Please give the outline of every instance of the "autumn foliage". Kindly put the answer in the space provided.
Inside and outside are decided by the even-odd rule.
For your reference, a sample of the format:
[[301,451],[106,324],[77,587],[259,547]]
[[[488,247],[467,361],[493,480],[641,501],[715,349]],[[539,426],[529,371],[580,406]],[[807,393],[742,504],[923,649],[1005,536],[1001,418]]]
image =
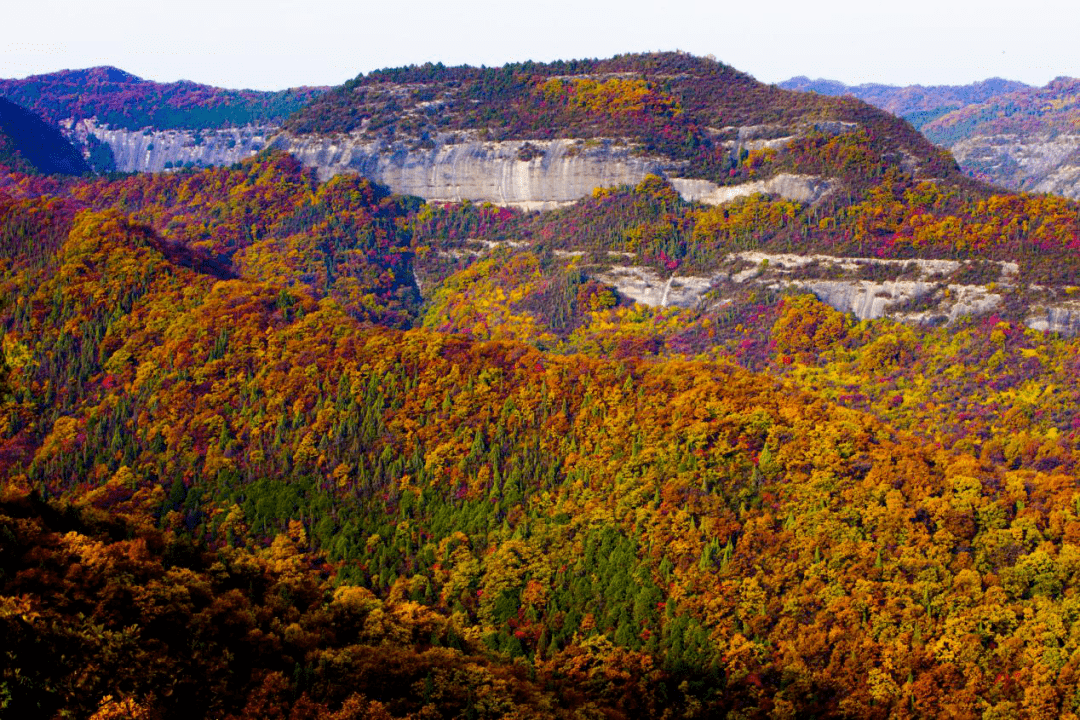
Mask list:
[[[16,716],[304,718],[549,717],[1075,717],[1080,640],[1072,629],[1080,560],[1078,341],[1036,333],[1004,315],[935,329],[853,320],[808,296],[777,289],[741,290],[728,303],[695,310],[639,306],[596,277],[596,268],[633,260],[661,272],[722,267],[731,251],[762,248],[1019,261],[1024,283],[1041,279],[1068,293],[1059,269],[1075,255],[1077,205],[1056,198],[988,195],[903,174],[874,156],[868,134],[838,140],[817,136],[759,163],[786,162],[852,177],[852,196],[809,207],[759,194],[716,208],[686,202],[658,176],[540,215],[480,205],[425,205],[350,176],[319,183],[291,157],[270,154],[231,168],[96,181],[34,181],[9,173],[0,200],[0,472],[5,483],[0,508],[0,704]],[[677,121],[690,105],[650,79],[567,83],[542,80],[559,112],[631,117],[643,106]]]

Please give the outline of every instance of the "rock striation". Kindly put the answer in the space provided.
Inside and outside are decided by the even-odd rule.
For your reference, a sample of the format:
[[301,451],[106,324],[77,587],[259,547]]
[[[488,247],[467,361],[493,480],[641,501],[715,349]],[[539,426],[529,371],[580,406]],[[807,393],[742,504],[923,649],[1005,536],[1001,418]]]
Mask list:
[[835,186],[834,182],[813,176],[788,174],[784,173],[765,180],[748,182],[732,186],[719,186],[706,180],[678,178],[671,178],[671,183],[685,200],[701,202],[714,205],[724,204],[740,198],[760,193],[775,195],[804,204],[815,204],[831,193]]
[[427,147],[407,142],[366,141],[354,135],[322,136],[294,136],[284,133],[272,139],[271,146],[293,153],[305,166],[314,167],[322,179],[344,172],[358,173],[391,188],[395,192],[437,201],[483,201],[531,210],[547,209],[579,200],[598,187],[639,183],[647,174],[674,171],[679,166],[662,159],[641,155],[629,144],[615,140],[485,141],[475,137],[440,137]]
[[[757,285],[776,291],[795,289],[809,291],[825,304],[862,320],[887,318],[911,324],[936,326],[952,324],[964,318],[1005,311],[1009,293],[1023,292],[1026,299],[1024,306],[1030,308],[1022,319],[1032,329],[1070,336],[1080,335],[1080,301],[1059,298],[1055,290],[1036,287],[1020,289],[1014,283],[1019,268],[1013,263],[996,262],[998,277],[993,283],[982,285],[950,281],[952,276],[964,270],[967,262],[935,259],[898,260],[817,255],[774,254],[750,251],[728,255],[718,272],[707,275],[662,275],[652,268],[621,264],[597,269],[593,276],[633,301],[656,307],[679,307],[710,310],[725,306],[739,289]],[[891,279],[866,279],[865,275],[896,275]]]
[[216,166],[233,164],[256,154],[266,146],[269,137],[278,131],[276,126],[249,126],[200,131],[147,129],[135,131],[98,125],[93,118],[63,124],[68,136],[85,145],[89,135],[108,145],[112,152],[117,170],[121,172],[156,172],[188,166]]
[[1066,301],[1055,304],[1034,306],[1025,321],[1028,327],[1037,330],[1048,332],[1054,332],[1069,337],[1080,335],[1080,303],[1073,301]]
[[450,133],[427,142],[371,140],[361,133],[329,135],[292,135],[273,126],[249,126],[196,132],[176,130],[131,130],[108,128],[91,119],[67,124],[68,134],[84,144],[90,135],[109,146],[120,172],[159,172],[179,167],[228,165],[249,157],[268,147],[291,153],[324,180],[341,173],[356,173],[387,186],[396,193],[418,196],[431,201],[459,202],[466,200],[491,203],[528,210],[545,210],[576,202],[597,188],[640,183],[648,174],[666,175],[684,199],[718,205],[761,192],[812,205],[832,192],[834,184],[818,177],[788,174],[732,186],[720,186],[709,181],[678,177],[685,163],[642,154],[636,146],[621,139],[566,139],[522,141],[486,141],[476,133]]
[[951,149],[958,162],[963,166],[1008,187],[1026,191],[1052,193],[1080,200],[1080,133],[1034,133],[1026,134],[1010,133],[990,135],[976,135],[957,142]]

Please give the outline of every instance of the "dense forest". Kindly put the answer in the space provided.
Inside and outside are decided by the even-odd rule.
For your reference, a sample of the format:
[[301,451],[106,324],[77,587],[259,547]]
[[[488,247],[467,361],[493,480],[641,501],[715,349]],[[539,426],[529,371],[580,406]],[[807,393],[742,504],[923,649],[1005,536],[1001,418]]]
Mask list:
[[[815,206],[757,194],[719,207],[685,202],[663,177],[597,192],[573,206],[545,213],[399,197],[356,175],[321,182],[290,155],[267,153],[233,167],[118,178],[43,177],[15,164],[0,172],[0,710],[14,717],[133,718],[724,718],[866,717],[1060,718],[1080,715],[1080,487],[1080,340],[1033,331],[1022,323],[1026,287],[1075,295],[1080,205],[1055,197],[1000,194],[953,175],[931,178],[895,162],[874,128],[841,133],[815,132],[731,166],[746,179],[769,163],[833,178],[843,190]],[[663,273],[716,269],[748,249],[888,258],[963,259],[953,282],[994,282],[989,262],[1016,262],[1015,292],[1000,312],[939,327],[856,320],[791,287],[741,287],[722,303],[692,308],[642,306],[597,277],[613,255]],[[558,114],[625,123],[627,96],[674,122],[708,103],[660,80],[708,61],[667,55],[643,72],[640,57],[492,70],[421,67],[370,74],[325,97],[334,98],[391,85],[508,83],[509,101],[545,87]],[[619,89],[565,80],[570,73],[628,73]]]

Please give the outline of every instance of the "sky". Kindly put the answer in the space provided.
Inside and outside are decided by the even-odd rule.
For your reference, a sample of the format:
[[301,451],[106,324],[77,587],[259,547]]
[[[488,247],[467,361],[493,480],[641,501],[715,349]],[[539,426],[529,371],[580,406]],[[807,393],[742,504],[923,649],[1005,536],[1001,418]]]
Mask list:
[[518,3],[492,0],[405,0],[401,2],[346,0],[14,0],[5,8],[0,34],[0,78],[14,78],[72,68],[112,65],[147,79],[165,82],[183,79],[224,87],[269,90],[306,85],[334,85],[373,69],[434,62],[493,66],[508,62],[607,57],[621,53],[676,49],[711,56],[770,84],[798,75],[838,80],[850,84],[965,84],[996,76],[1042,86],[1058,75],[1080,77],[1080,44],[1074,39],[1080,24],[1080,4],[1061,0],[981,0],[906,0],[902,2],[842,0],[750,2],[670,0],[548,0]]

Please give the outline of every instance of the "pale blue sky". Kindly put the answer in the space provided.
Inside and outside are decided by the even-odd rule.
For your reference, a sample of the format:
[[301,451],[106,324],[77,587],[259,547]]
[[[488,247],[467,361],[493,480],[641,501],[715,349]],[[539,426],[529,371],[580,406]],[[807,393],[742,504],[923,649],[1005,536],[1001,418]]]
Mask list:
[[276,89],[301,85],[338,84],[364,71],[427,61],[495,65],[513,61],[604,57],[623,52],[678,49],[711,55],[768,83],[799,75],[837,79],[848,83],[961,84],[996,76],[1042,85],[1059,75],[1080,76],[1080,5],[1059,0],[1029,0],[1025,2],[924,0],[884,3],[873,0],[822,0],[818,2],[739,2],[546,0],[526,2],[404,0],[398,3],[332,0],[10,0],[0,27],[0,77],[18,77],[68,68],[113,65],[158,82],[185,79],[232,88]]

